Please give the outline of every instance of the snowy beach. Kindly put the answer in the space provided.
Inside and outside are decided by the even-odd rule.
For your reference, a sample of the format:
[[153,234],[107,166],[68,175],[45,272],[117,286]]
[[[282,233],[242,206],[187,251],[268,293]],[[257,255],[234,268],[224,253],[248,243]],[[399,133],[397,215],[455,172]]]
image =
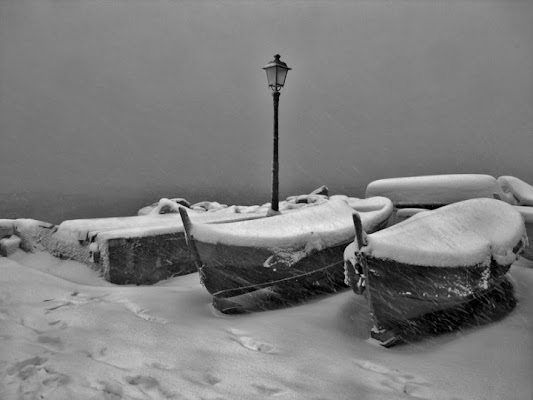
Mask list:
[[104,281],[85,265],[72,261],[58,260],[46,253],[26,253],[18,251],[9,258],[0,258],[0,399],[229,399],[271,398],[288,399],[528,399],[532,397],[533,345],[533,263],[521,258],[511,268],[510,274],[518,303],[514,311],[499,321],[387,349],[380,347],[370,339],[370,322],[365,298],[348,291],[289,308],[237,316],[220,315],[211,305],[211,297],[200,284],[197,273],[170,279],[151,286],[117,286]]

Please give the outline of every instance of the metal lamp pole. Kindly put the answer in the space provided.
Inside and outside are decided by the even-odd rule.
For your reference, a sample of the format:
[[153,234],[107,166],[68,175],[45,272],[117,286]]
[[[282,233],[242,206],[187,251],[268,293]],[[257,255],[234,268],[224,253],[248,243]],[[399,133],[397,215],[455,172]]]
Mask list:
[[275,212],[279,212],[279,157],[278,144],[279,140],[278,129],[278,114],[280,91],[273,91],[272,95],[273,97],[274,116],[273,125],[273,153],[272,176],[272,193],[271,210]]
[[274,57],[275,59],[262,68],[266,70],[268,83],[269,86],[272,90],[274,112],[273,145],[272,183],[272,194],[271,207],[267,215],[275,215],[279,214],[279,159],[278,144],[279,140],[278,129],[278,114],[280,91],[283,86],[284,86],[288,70],[291,70],[286,63],[280,60],[280,55],[276,54]]

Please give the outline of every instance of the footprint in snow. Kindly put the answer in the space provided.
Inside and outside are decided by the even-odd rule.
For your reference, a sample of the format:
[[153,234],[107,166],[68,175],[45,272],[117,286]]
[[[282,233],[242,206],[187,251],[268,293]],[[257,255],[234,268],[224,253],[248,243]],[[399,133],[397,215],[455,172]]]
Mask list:
[[53,393],[57,394],[57,390],[66,386],[71,380],[70,376],[56,372],[53,368],[47,365],[48,359],[44,357],[35,356],[15,363],[7,370],[9,384],[18,384],[18,392],[24,394],[24,398],[50,398]]
[[83,354],[90,359],[94,361],[117,369],[117,370],[128,371],[131,369],[126,366],[115,363],[113,358],[108,356],[108,347],[102,347],[94,350],[93,351],[89,350],[82,350],[80,354]]
[[270,396],[274,396],[282,393],[283,389],[276,387],[259,384],[252,383],[251,385],[255,388],[256,388],[258,392],[262,395]]
[[234,328],[230,328],[226,330],[230,335],[231,339],[237,342],[247,349],[259,352],[266,353],[277,353],[273,345],[255,339],[246,335],[245,332]]
[[203,376],[204,381],[210,385],[213,386],[221,382],[221,379],[214,375],[210,373],[205,373]]
[[84,305],[89,303],[105,301],[103,299],[109,295],[97,296],[88,296],[80,295],[78,291],[74,291],[67,298],[63,299],[47,299],[42,301],[45,303],[52,303],[49,307],[45,309],[45,314],[47,314],[62,308],[67,307],[75,307]]
[[410,396],[414,398],[421,399],[433,399],[434,397],[433,393],[430,388],[428,384],[411,382],[408,382],[404,384],[403,392]]
[[123,395],[123,389],[122,385],[117,382],[103,381],[101,380],[97,382],[99,386],[98,388],[103,394],[103,398],[107,400],[117,400],[122,399]]
[[138,317],[146,321],[153,322],[161,324],[165,324],[169,322],[164,318],[153,316],[147,313],[147,310],[142,309],[141,307],[134,303],[133,303],[126,299],[122,298],[115,299],[110,299],[110,301],[123,305],[127,310],[131,312]]
[[60,320],[56,320],[48,323],[49,326],[52,326],[58,329],[60,329],[62,330],[67,328],[68,326],[67,322]]
[[48,359],[44,357],[35,356],[35,357],[30,358],[17,362],[10,367],[7,371],[8,375],[13,375],[28,366],[39,366],[45,363]]
[[[163,388],[160,384],[158,380],[150,376],[142,375],[137,375],[135,376],[126,376],[125,381],[129,384],[136,387],[142,393],[144,397],[153,398],[155,395],[155,398],[161,398],[162,395],[165,398],[174,398],[175,394],[169,392]],[[150,395],[152,392],[153,396]]]
[[421,399],[430,399],[434,397],[433,393],[430,389],[431,385],[425,382],[415,380],[415,376],[407,374],[401,374],[381,365],[368,361],[357,363],[355,364],[362,369],[363,369],[383,375],[386,378],[379,383],[383,386],[408,395],[411,397]]
[[356,363],[360,368],[379,373],[383,374],[387,374],[391,373],[391,370],[383,366],[367,361],[360,363]]
[[147,365],[149,366],[159,370],[171,370],[175,368],[175,366],[168,364],[160,362],[154,362],[150,364]]
[[124,298],[117,298],[107,297],[110,295],[94,296],[85,296],[76,291],[71,293],[69,297],[65,299],[47,299],[42,302],[51,302],[53,305],[45,309],[45,314],[47,314],[65,307],[76,307],[85,305],[89,303],[102,302],[113,303],[122,305],[125,309],[131,312],[136,316],[146,321],[164,324],[168,322],[166,319],[159,317],[153,316],[136,304]]
[[63,349],[63,344],[60,338],[59,337],[55,337],[44,335],[39,335],[37,339],[38,343],[41,343],[47,346],[47,347],[51,347],[55,349]]
[[106,346],[102,346],[104,347],[101,347],[95,351],[83,351],[87,356],[95,361],[103,361],[99,358],[101,357],[105,357],[107,353],[108,349]]

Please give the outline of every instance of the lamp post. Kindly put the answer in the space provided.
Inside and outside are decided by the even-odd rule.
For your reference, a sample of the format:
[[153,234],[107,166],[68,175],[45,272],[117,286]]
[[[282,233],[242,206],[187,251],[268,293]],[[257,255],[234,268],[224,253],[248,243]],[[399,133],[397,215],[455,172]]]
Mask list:
[[274,113],[273,144],[272,184],[272,196],[271,207],[267,215],[274,215],[279,214],[279,172],[278,149],[278,111],[280,92],[281,88],[284,86],[288,71],[291,70],[286,63],[280,60],[280,55],[276,54],[274,57],[275,59],[263,67],[267,75],[268,85],[272,90]]

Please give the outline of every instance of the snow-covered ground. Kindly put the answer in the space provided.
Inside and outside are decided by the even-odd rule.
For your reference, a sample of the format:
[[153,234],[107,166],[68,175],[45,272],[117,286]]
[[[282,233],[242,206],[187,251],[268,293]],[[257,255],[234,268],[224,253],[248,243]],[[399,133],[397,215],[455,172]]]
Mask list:
[[383,348],[369,340],[370,321],[365,299],[348,291],[289,308],[236,316],[219,315],[211,306],[211,297],[200,284],[197,273],[171,279],[152,286],[115,286],[103,280],[87,267],[76,262],[59,260],[46,253],[26,253],[18,251],[8,258],[0,258],[0,399],[259,399],[266,398],[293,399],[488,399],[525,400],[533,398],[533,263],[522,258],[512,266],[509,274],[514,284],[518,304],[515,310],[501,321],[388,349]]

